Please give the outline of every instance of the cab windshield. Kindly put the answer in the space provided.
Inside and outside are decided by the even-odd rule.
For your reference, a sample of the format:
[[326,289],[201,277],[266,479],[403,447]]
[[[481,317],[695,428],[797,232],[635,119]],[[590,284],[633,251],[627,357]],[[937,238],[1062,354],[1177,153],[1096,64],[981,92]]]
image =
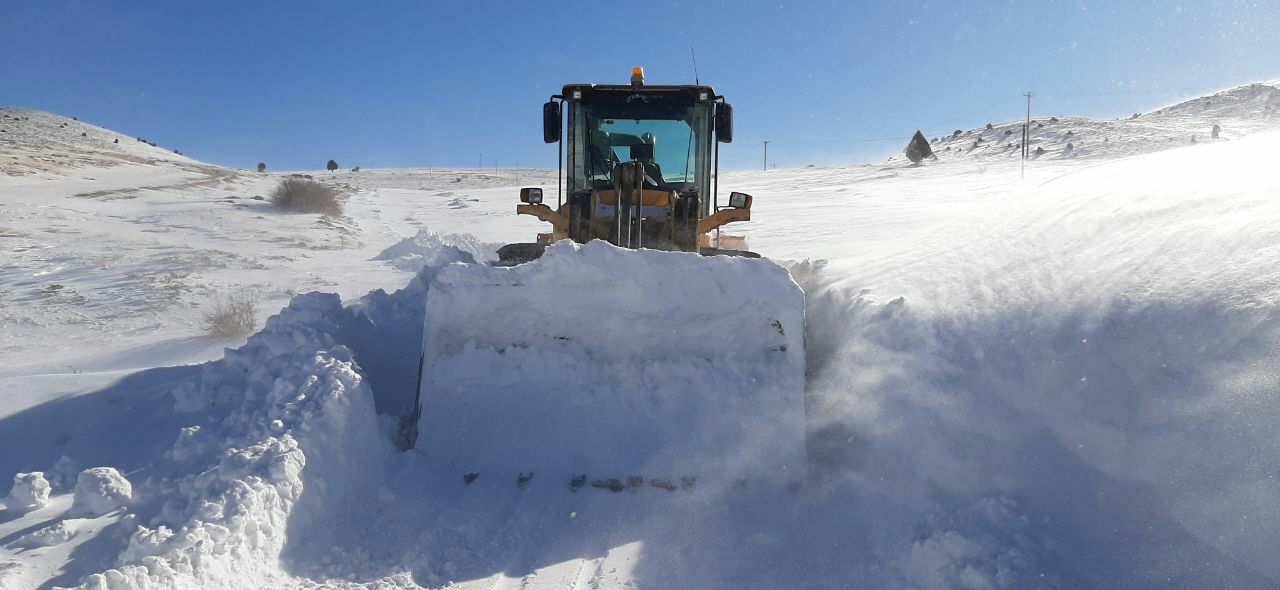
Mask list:
[[693,187],[706,191],[709,175],[709,155],[707,151],[710,129],[707,110],[704,105],[645,105],[591,104],[579,105],[572,117],[576,123],[571,133],[577,136],[571,157],[574,180],[571,184],[600,190],[610,188],[613,168],[619,163],[636,161],[644,164],[646,188],[683,192]]
[[592,179],[608,179],[611,166],[619,162],[636,161],[654,164],[650,169],[656,171],[651,178],[661,184],[693,182],[696,170],[695,149],[696,137],[688,122],[680,120],[665,120],[643,119],[638,120],[600,119],[595,122],[596,131],[588,138],[588,146],[597,156],[592,169]]

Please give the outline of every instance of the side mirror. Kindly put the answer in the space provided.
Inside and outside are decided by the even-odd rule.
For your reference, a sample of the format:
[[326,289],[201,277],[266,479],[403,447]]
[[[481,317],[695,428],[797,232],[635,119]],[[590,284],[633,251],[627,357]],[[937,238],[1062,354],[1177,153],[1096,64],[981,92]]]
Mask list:
[[551,101],[544,104],[543,111],[543,121],[544,143],[556,143],[560,141],[562,125],[561,104],[556,101]]
[[740,192],[732,192],[729,197],[729,207],[736,209],[750,209],[752,202],[752,196],[748,194]]
[[522,188],[520,191],[520,200],[522,203],[533,204],[540,204],[543,200],[543,192],[541,188]]
[[714,125],[718,141],[724,143],[732,143],[733,137],[733,109],[731,104],[725,103],[720,103],[716,105]]

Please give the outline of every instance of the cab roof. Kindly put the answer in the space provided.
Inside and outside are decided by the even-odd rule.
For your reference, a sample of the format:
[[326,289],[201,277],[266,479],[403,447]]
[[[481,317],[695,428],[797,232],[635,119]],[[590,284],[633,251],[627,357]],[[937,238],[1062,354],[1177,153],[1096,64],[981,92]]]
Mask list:
[[583,97],[593,94],[602,94],[623,93],[630,94],[641,93],[664,94],[670,93],[675,94],[688,94],[696,99],[703,92],[707,93],[707,101],[714,100],[717,95],[712,87],[703,85],[650,85],[646,84],[634,85],[629,84],[621,85],[589,84],[568,84],[563,87],[562,95],[567,99],[572,99],[574,90],[580,91]]

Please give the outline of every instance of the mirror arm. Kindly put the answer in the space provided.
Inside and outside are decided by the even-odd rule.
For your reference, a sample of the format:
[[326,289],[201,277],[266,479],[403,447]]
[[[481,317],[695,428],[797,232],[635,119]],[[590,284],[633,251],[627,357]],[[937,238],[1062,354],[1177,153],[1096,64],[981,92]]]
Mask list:
[[[560,134],[560,139],[557,143],[557,155],[558,159],[557,168],[557,211],[563,206],[563,190],[562,186],[563,178],[563,167],[564,147],[563,128]],[[559,101],[562,115],[561,123],[563,126],[563,119],[564,99],[563,95],[555,94],[550,96],[550,101]]]

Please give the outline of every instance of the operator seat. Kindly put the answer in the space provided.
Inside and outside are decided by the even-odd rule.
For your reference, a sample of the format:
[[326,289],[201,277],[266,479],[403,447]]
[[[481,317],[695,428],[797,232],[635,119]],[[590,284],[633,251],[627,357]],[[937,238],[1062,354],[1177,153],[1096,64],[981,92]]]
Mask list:
[[659,188],[665,183],[662,175],[660,166],[654,160],[654,146],[650,143],[642,143],[630,146],[630,154],[632,159],[641,163],[644,171],[646,185],[651,185],[655,188]]

